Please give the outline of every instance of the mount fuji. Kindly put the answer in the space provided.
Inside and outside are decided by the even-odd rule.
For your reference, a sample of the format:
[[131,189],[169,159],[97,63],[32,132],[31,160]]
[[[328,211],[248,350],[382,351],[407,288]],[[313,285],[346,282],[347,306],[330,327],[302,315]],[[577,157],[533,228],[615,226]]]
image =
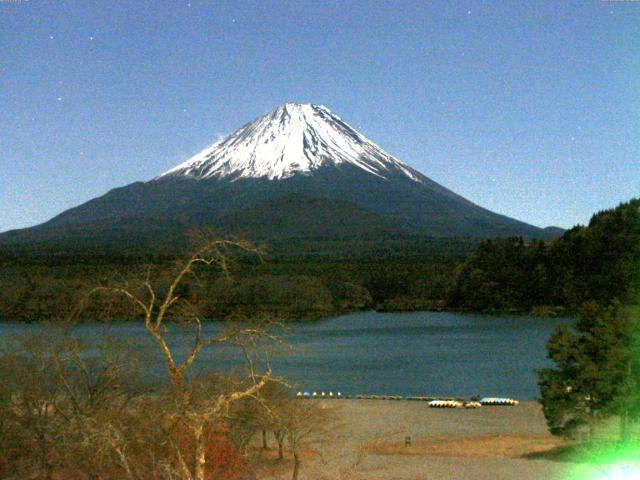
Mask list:
[[186,230],[195,227],[212,226],[224,234],[237,234],[257,240],[379,238],[401,235],[484,238],[519,235],[529,238],[545,238],[545,230],[487,210],[443,187],[384,151],[324,106],[287,103],[247,124],[183,163],[147,182],[138,182],[116,189],[62,213],[42,225],[0,234],[0,246],[46,246],[65,251],[105,247],[123,251],[178,243]]
[[201,179],[214,178],[266,178],[270,180],[282,180],[298,174],[310,174],[324,166],[338,166],[342,164],[356,166],[368,173],[386,179],[390,173],[401,173],[418,182],[422,181],[419,174],[386,153],[323,106],[288,103],[244,126],[223,140],[214,144],[197,155],[160,176],[188,176]]

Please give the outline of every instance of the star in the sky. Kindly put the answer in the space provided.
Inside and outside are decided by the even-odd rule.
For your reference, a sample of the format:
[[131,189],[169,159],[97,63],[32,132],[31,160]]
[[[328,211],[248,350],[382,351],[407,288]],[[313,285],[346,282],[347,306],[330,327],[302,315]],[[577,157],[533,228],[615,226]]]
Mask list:
[[94,40],[94,37],[93,36],[89,36],[89,40],[92,41]]
[[63,99],[62,97],[57,97],[57,101],[61,102]]
[[55,36],[51,35],[50,34],[49,39],[53,40],[55,38],[53,37]]

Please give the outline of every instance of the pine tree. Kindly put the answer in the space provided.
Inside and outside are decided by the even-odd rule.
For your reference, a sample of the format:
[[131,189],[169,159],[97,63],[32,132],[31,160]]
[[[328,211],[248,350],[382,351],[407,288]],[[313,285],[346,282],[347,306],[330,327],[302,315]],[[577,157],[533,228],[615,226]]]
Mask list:
[[568,438],[575,438],[586,430],[591,440],[596,424],[602,419],[615,415],[621,418],[621,439],[629,440],[629,421],[640,413],[640,364],[638,342],[638,310],[621,304],[616,301],[604,309],[591,301],[581,308],[579,319],[574,328],[560,326],[547,345],[549,358],[554,361],[555,367],[538,371],[541,395],[540,402],[551,433]]

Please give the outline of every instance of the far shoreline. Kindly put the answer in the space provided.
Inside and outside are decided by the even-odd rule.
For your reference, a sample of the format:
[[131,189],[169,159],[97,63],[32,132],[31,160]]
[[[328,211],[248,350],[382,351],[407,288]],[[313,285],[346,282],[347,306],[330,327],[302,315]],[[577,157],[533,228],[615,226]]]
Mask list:
[[[575,313],[560,307],[544,307],[535,307],[529,311],[513,309],[468,310],[439,308],[419,308],[415,309],[407,308],[399,308],[395,309],[379,308],[349,310],[333,313],[329,315],[312,315],[308,317],[293,318],[263,317],[267,320],[247,318],[231,318],[227,319],[213,318],[203,318],[202,321],[208,324],[227,324],[232,325],[236,324],[259,323],[268,321],[276,323],[295,325],[321,323],[349,315],[362,313],[393,314],[445,313],[457,315],[470,315],[482,317],[520,317],[539,318],[543,320],[573,320]],[[38,324],[65,325],[66,320],[54,320],[45,318],[40,320],[22,319],[12,319],[0,318],[0,324]],[[79,320],[75,322],[76,325],[106,323],[138,323],[143,321],[143,316],[135,318],[126,318]],[[175,323],[180,320],[168,320]]]

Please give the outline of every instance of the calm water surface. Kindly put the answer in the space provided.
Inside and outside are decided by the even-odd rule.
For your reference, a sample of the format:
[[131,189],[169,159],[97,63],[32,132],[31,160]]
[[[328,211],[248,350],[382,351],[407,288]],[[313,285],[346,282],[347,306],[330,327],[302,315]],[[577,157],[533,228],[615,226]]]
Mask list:
[[[272,359],[274,372],[296,383],[299,390],[338,391],[351,394],[440,395],[455,396],[508,396],[521,399],[535,399],[538,393],[534,369],[547,366],[545,344],[555,324],[572,322],[567,319],[545,319],[522,316],[494,316],[428,312],[394,313],[359,312],[316,323],[290,325],[281,333],[289,345],[290,351],[276,354]],[[76,327],[76,331],[83,337],[99,336],[105,332],[112,337],[129,340],[140,353],[151,375],[163,375],[162,361],[142,324],[113,322],[109,324],[89,324]],[[232,347],[219,347],[203,354],[199,359],[199,368],[220,368],[231,370],[241,365],[241,355]],[[174,327],[170,331],[170,343],[181,355],[186,353],[192,337],[192,330]],[[38,326],[11,323],[0,325],[0,337],[35,330]],[[224,328],[217,323],[205,326],[205,335]]]

